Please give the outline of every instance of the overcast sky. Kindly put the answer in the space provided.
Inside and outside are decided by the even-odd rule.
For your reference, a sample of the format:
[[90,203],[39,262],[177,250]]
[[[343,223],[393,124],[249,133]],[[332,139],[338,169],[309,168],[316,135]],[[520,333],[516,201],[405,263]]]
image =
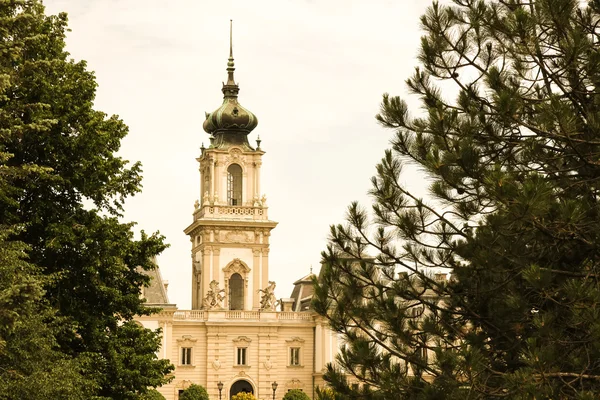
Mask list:
[[[256,114],[260,122],[249,138],[252,144],[259,133],[265,153],[262,170],[262,189],[268,200],[270,218],[280,223],[271,235],[270,278],[277,282],[277,297],[290,296],[293,281],[308,273],[311,265],[318,271],[321,251],[325,248],[330,224],[342,222],[347,205],[355,199],[367,205],[370,180],[394,132],[379,127],[375,120],[382,94],[406,95],[405,81],[414,70],[420,37],[419,18],[429,4],[429,0],[363,1],[307,1],[91,0],[46,0],[47,13],[68,12],[70,30],[66,48],[76,60],[85,59],[98,80],[96,108],[110,114],[118,114],[131,129],[119,153],[128,160],[143,162],[143,192],[126,202],[125,221],[138,221],[138,229],[162,232],[171,246],[158,258],[163,278],[169,281],[169,299],[181,309],[191,308],[191,243],[182,230],[191,223],[194,201],[200,197],[197,160],[202,142],[208,146],[208,135],[201,129],[205,111],[212,112],[222,103],[221,82],[226,80],[226,65],[229,48],[229,22],[232,18],[236,82],[240,84],[239,103]],[[423,181],[410,172],[401,179],[421,192]]]

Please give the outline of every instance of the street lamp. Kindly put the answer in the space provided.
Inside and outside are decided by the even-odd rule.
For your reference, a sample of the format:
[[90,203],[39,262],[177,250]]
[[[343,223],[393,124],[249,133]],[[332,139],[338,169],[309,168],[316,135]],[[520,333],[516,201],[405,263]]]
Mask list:
[[219,400],[221,400],[221,393],[223,388],[223,384],[220,380],[217,385],[219,392]]
[[276,381],[272,383],[273,396],[273,400],[275,400],[276,391],[278,386],[277,382]]

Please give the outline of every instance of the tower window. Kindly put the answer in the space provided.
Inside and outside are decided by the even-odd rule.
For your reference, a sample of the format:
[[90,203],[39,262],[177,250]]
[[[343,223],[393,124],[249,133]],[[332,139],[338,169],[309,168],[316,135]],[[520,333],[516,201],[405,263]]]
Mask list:
[[227,199],[228,205],[233,206],[240,206],[242,203],[242,168],[237,164],[231,164],[227,170]]
[[244,280],[239,273],[235,273],[230,277],[229,284],[229,310],[243,310],[244,306]]

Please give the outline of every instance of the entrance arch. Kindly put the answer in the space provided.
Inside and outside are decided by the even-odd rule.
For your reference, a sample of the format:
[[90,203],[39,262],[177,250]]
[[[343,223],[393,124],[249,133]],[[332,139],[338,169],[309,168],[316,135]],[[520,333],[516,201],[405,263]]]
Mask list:
[[239,380],[235,382],[231,385],[230,392],[230,399],[236,394],[243,392],[254,394],[254,390],[252,384],[246,380]]

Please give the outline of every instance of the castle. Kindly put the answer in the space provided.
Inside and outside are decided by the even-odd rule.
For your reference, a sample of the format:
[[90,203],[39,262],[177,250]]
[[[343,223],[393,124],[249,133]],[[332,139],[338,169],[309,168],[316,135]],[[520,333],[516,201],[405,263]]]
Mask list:
[[162,328],[162,345],[158,355],[175,365],[174,381],[158,389],[169,400],[177,400],[180,393],[192,384],[200,384],[206,388],[211,399],[229,399],[238,392],[251,392],[259,399],[281,399],[288,390],[299,389],[315,399],[315,386],[323,386],[322,372],[328,362],[332,362],[337,348],[337,338],[328,328],[326,321],[310,310],[312,292],[312,273],[297,280],[290,298],[277,298],[274,291],[276,283],[269,280],[269,236],[278,223],[269,219],[266,198],[261,192],[261,166],[264,153],[257,139],[255,148],[249,144],[248,136],[258,125],[257,117],[238,102],[239,87],[234,80],[234,61],[231,43],[227,68],[227,81],[223,86],[223,104],[212,113],[207,113],[203,128],[210,136],[210,146],[202,149],[198,158],[200,177],[200,194],[195,204],[192,223],[184,231],[190,238],[192,249],[191,276],[192,310],[180,310],[168,301],[167,291],[158,270],[150,272],[153,284],[142,291],[148,305],[162,307],[162,312],[149,316],[140,317],[136,320],[146,328]]

